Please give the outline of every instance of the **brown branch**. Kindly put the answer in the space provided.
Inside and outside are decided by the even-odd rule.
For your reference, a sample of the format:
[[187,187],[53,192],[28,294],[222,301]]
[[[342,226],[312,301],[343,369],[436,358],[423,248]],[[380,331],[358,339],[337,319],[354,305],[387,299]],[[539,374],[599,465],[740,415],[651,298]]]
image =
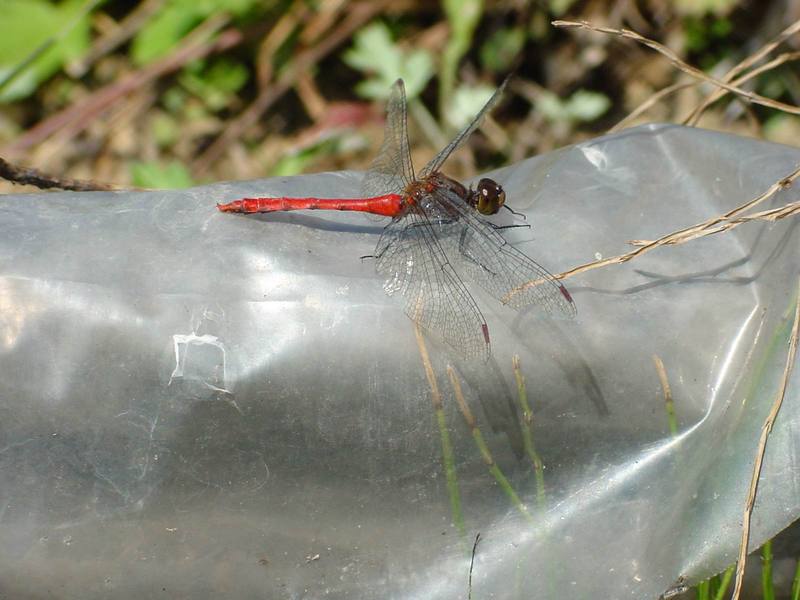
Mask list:
[[223,132],[192,165],[192,170],[195,174],[207,172],[211,165],[219,160],[229,145],[257,123],[263,113],[267,110],[293,86],[300,73],[309,69],[345,41],[360,27],[382,9],[388,0],[373,0],[350,5],[348,15],[338,27],[323,38],[319,44],[301,52],[292,62],[291,66],[285,70],[273,85],[264,87],[248,108],[235,119],[231,120]]
[[89,96],[37,124],[24,135],[5,147],[0,152],[13,155],[41,142],[66,127],[70,127],[74,135],[88,127],[92,120],[107,109],[120,98],[164,75],[180,68],[187,63],[212,53],[222,51],[241,43],[244,36],[240,31],[233,29],[223,30],[215,39],[211,39],[230,19],[226,14],[217,14],[211,16],[188,35],[181,46],[169,56],[95,92]]
[[78,60],[68,65],[65,69],[70,76],[77,78],[82,77],[96,61],[127,41],[140,30],[143,25],[163,6],[165,0],[144,0],[129,13],[119,24],[115,29],[97,40],[86,54]]
[[32,185],[42,189],[59,189],[73,191],[107,191],[117,189],[112,185],[84,180],[79,180],[54,176],[45,174],[35,169],[15,166],[0,158],[0,177],[14,183],[25,185]]
[[658,52],[664,56],[675,66],[695,78],[712,84],[744,98],[754,103],[783,111],[792,114],[800,114],[800,107],[776,101],[753,92],[741,89],[733,85],[710,76],[680,59],[673,51],[659,43],[644,37],[635,32],[629,30],[608,28],[595,26],[585,21],[578,22],[568,21],[553,21],[552,24],[557,27],[568,28],[581,28],[633,40]]
[[786,364],[778,393],[762,426],[749,488],[744,510],[742,524],[742,532],[732,600],[738,600],[740,596],[745,568],[750,534],[751,518],[757,492],[759,479],[763,464],[767,442],[784,400],[789,380],[795,361],[800,331],[800,280],[798,280],[797,292],[795,299],[794,321],[789,342]]

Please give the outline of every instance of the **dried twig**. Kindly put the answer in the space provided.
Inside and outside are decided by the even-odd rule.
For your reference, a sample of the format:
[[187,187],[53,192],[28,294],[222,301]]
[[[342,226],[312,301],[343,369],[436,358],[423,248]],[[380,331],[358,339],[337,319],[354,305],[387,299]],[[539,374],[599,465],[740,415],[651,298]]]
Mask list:
[[58,189],[74,191],[107,191],[116,189],[113,185],[84,180],[79,180],[48,175],[35,169],[16,166],[0,158],[0,177],[17,184],[32,185],[42,189]]
[[675,92],[698,85],[697,81],[692,81],[673,84],[653,94],[625,117],[608,130],[608,134],[625,128],[631,122],[663,98]]
[[109,33],[99,38],[85,55],[78,60],[67,65],[65,69],[70,76],[77,78],[82,77],[96,61],[127,41],[140,30],[143,25],[163,6],[165,0],[145,0],[139,4]]
[[618,36],[638,42],[660,53],[668,59],[674,66],[699,80],[707,82],[736,94],[754,103],[783,111],[792,114],[800,114],[800,107],[776,101],[751,91],[744,90],[731,84],[708,75],[702,71],[684,62],[670,49],[631,30],[607,28],[595,26],[585,21],[578,22],[568,21],[553,21],[552,24],[557,27],[568,28],[580,28]]
[[[731,83],[737,87],[762,73],[773,69],[787,62],[800,59],[800,52],[788,52],[780,55],[747,73],[741,77],[734,79]],[[728,93],[726,90],[717,89],[698,106],[683,122],[683,124],[696,125],[702,115],[709,106]]]
[[222,133],[192,165],[192,171],[196,173],[206,172],[222,155],[230,144],[241,136],[256,123],[263,113],[287,92],[294,84],[298,75],[318,62],[350,37],[354,32],[383,8],[387,0],[363,2],[349,6],[347,17],[334,31],[330,32],[316,45],[303,51],[294,58],[291,64],[271,86],[264,86],[256,98],[247,109],[236,118],[231,120]]
[[[800,30],[800,19],[792,24],[783,31],[775,38],[763,46],[756,52],[746,58],[735,66],[723,76],[722,80],[726,82],[731,82],[738,75],[746,70],[769,54],[782,43]],[[702,114],[708,106],[724,95],[723,90],[716,90],[713,94],[702,103],[688,118],[685,122],[692,125],[696,124]],[[742,82],[738,82],[733,85],[738,85]]]
[[672,396],[671,389],[663,362],[657,354],[653,354],[653,361],[663,390],[665,406],[668,418],[668,424],[671,435],[675,436],[677,433],[677,421],[674,406],[674,401]]
[[101,58],[126,42],[136,34],[153,15],[159,11],[164,4],[164,0],[145,0],[138,5],[109,33],[99,38],[84,56],[66,67],[66,71],[73,77],[83,77],[93,64]]
[[767,441],[779,412],[784,399],[790,375],[795,361],[800,330],[800,280],[798,280],[797,294],[795,300],[794,321],[789,342],[789,348],[780,388],[767,417],[763,424],[757,450],[749,489],[743,515],[741,540],[733,594],[731,600],[738,600],[740,596],[746,562],[750,531],[751,516],[756,497],[759,479],[765,454]]
[[[609,133],[622,129],[656,103],[672,93],[691,87],[697,86],[699,82],[694,81],[674,84],[655,93],[610,129]],[[764,72],[771,70],[787,62],[800,59],[800,52],[791,52],[782,54],[742,76],[732,81],[732,85],[739,86]],[[684,124],[695,125],[706,108],[726,94],[725,90],[717,89],[698,107],[681,122]]]
[[272,79],[274,71],[273,63],[274,57],[281,46],[286,43],[295,32],[298,25],[311,18],[311,8],[305,3],[293,3],[287,12],[282,15],[272,26],[270,30],[260,43],[256,57],[256,78],[260,90],[266,88]]

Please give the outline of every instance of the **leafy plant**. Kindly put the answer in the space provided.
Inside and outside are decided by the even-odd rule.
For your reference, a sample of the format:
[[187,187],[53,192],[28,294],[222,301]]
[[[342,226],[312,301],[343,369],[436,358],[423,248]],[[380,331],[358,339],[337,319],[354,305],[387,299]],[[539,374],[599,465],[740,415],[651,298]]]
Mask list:
[[[85,0],[68,0],[58,5],[42,0],[0,0],[0,82],[0,102],[9,102],[27,97],[44,81],[60,70],[65,63],[80,56],[89,45],[89,16]],[[27,56],[32,58],[29,65],[21,65]]]
[[256,0],[168,0],[163,7],[138,33],[133,39],[130,55],[136,65],[145,65],[165,56],[199,23],[213,14],[223,12],[236,16],[242,15],[261,3]]
[[549,120],[555,122],[586,122],[594,120],[606,112],[612,106],[610,101],[604,94],[583,90],[577,90],[568,100],[563,100],[553,93],[543,92],[536,102],[536,108]]
[[439,91],[439,101],[440,113],[445,114],[445,109],[450,103],[455,84],[457,67],[460,60],[472,45],[475,29],[483,13],[483,0],[443,0],[443,6],[450,28],[450,36],[447,41],[442,57]]
[[485,68],[493,72],[505,71],[512,67],[515,61],[522,51],[526,38],[526,31],[521,27],[499,29],[492,33],[480,47],[480,56],[481,62]]
[[364,28],[355,34],[353,47],[346,51],[343,56],[344,62],[353,68],[368,74],[368,78],[356,85],[356,92],[362,97],[372,99],[383,99],[387,97],[391,86],[397,78],[403,78],[409,98],[415,98],[427,84],[434,72],[433,60],[429,52],[421,49],[408,51],[401,50],[394,41],[387,26],[379,21]]
[[249,78],[249,71],[243,64],[224,59],[215,60],[209,67],[195,62],[196,66],[185,69],[180,78],[181,84],[199,98],[213,111],[217,111],[228,106],[234,97],[235,93],[241,89],[247,82]]
[[492,86],[481,85],[475,86],[466,86],[462,85],[455,90],[452,100],[446,110],[445,116],[448,122],[453,128],[460,129],[467,125],[481,109],[489,99],[495,90]]
[[136,162],[131,165],[131,173],[134,184],[139,187],[159,189],[173,189],[190,187],[194,183],[187,169],[178,162],[174,161],[163,165],[153,162]]

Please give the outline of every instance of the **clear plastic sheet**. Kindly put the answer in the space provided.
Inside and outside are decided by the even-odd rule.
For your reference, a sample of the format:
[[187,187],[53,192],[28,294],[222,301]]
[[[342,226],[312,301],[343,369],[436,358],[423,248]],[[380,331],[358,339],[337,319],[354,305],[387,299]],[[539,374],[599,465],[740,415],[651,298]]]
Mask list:
[[[358,215],[320,212],[248,216],[219,214],[214,204],[252,195],[357,195],[359,174],[338,173],[201,187],[183,191],[6,196],[0,203],[0,594],[17,598],[192,597],[466,599],[472,541],[480,533],[473,574],[473,598],[650,598],[721,570],[736,558],[742,508],[760,427],[774,398],[784,365],[798,266],[797,220],[752,224],[566,280],[579,309],[575,321],[542,320],[532,311],[516,313],[473,289],[492,330],[494,361],[463,363],[433,340],[427,340],[453,453],[457,499],[443,467],[441,435],[412,325],[398,300],[386,295],[369,259],[382,225]],[[757,195],[797,166],[797,149],[695,129],[648,125],[521,162],[493,174],[507,189],[509,205],[525,213],[532,228],[507,230],[509,239],[554,272],[627,250],[626,240],[653,238],[731,209]],[[800,515],[798,372],[771,437],[754,516],[753,548]],[[538,496],[531,460],[519,451],[517,393],[510,357],[518,353],[533,409],[533,442],[544,463],[544,497]],[[444,368],[452,363],[496,465],[527,509],[526,516],[484,461],[458,408]],[[664,362],[679,421],[679,434],[671,436],[653,354]],[[770,201],[773,206],[797,197],[791,188]]]

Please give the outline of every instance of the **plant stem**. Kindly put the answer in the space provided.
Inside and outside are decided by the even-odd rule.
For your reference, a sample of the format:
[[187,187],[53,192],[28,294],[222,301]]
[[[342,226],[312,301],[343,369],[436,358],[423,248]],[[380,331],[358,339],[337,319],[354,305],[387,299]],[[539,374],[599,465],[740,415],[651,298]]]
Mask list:
[[763,600],[775,600],[775,595],[772,575],[773,565],[772,544],[772,540],[768,540],[762,547],[762,571],[761,575],[762,593]]
[[536,451],[533,442],[532,423],[533,425],[533,415],[528,400],[526,387],[524,377],[521,372],[519,357],[515,355],[512,360],[512,363],[518,390],[518,400],[522,414],[522,423],[523,443],[525,451],[533,466],[536,480],[537,499],[537,503],[540,507],[544,506],[546,498],[545,496],[544,477],[543,471],[544,467],[541,458]]

